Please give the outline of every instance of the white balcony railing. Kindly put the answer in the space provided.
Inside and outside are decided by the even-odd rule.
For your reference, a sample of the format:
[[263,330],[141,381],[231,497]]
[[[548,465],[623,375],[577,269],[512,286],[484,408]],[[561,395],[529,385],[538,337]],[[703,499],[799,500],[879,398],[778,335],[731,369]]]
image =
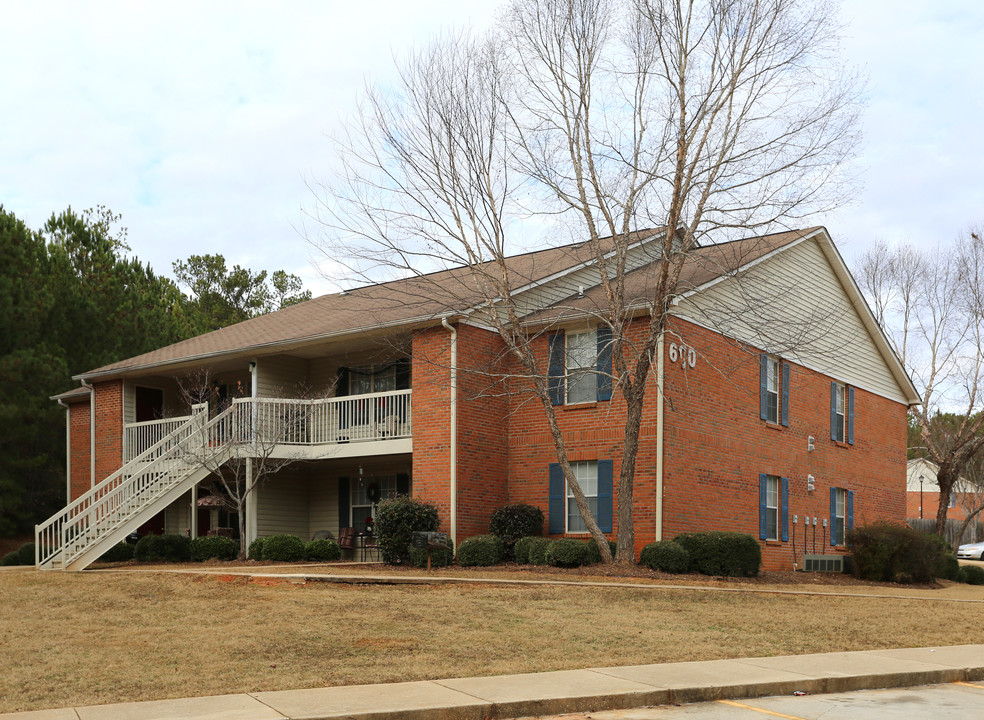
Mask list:
[[[402,390],[362,395],[310,400],[273,398],[237,399],[236,404],[255,404],[255,412],[250,421],[255,437],[287,445],[326,445],[376,441],[412,437],[411,390]],[[159,442],[191,418],[179,418],[128,424],[124,428],[125,463]]]

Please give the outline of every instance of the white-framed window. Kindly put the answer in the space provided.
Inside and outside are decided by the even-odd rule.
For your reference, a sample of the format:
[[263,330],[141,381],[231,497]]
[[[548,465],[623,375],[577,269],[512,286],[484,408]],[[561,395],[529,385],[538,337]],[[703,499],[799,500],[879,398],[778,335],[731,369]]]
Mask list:
[[832,410],[833,424],[832,431],[834,440],[840,442],[845,442],[847,437],[846,425],[848,416],[846,398],[846,386],[838,383],[832,397],[834,404]]
[[832,533],[832,537],[836,539],[836,545],[843,545],[846,543],[845,536],[846,529],[847,501],[847,490],[840,488],[834,488],[835,499],[834,504],[834,516],[831,521],[833,526]]
[[781,385],[781,364],[778,359],[769,357],[766,362],[766,375],[767,379],[766,390],[766,420],[770,423],[777,424],[781,421],[780,409]]
[[[598,513],[598,463],[594,461],[571,463],[571,468],[580,488],[586,497],[587,502],[593,516],[597,519]],[[566,520],[566,533],[584,533],[588,532],[586,524],[581,516],[574,499],[573,491],[569,487],[566,492],[567,503]]]
[[780,496],[780,478],[775,476],[767,476],[766,481],[766,501],[765,506],[766,540],[779,540]]
[[566,381],[566,404],[572,404],[590,402],[595,402],[597,398],[597,376],[596,372],[597,358],[597,336],[595,330],[578,333],[567,333],[566,338],[565,359]]
[[[397,496],[397,475],[382,475],[367,477],[357,477],[352,479],[350,485],[350,526],[360,532],[364,531],[367,519],[375,517],[376,505],[383,500]],[[370,498],[370,488],[373,484],[378,490],[380,499],[373,503]]]

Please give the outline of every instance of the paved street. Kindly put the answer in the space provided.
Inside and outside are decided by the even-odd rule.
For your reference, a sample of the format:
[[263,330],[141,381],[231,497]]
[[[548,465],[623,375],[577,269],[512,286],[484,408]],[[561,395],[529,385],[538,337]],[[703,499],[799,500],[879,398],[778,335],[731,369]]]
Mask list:
[[821,695],[789,696],[719,701],[686,705],[549,716],[538,720],[752,720],[778,717],[797,720],[979,720],[984,712],[984,682],[978,683],[953,683],[905,688],[896,688]]

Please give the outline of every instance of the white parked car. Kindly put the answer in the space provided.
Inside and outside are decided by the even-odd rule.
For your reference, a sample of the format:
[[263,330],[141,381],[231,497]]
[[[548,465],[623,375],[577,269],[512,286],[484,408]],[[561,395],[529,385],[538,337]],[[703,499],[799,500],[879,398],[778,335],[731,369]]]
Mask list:
[[961,545],[957,551],[957,558],[962,559],[984,560],[984,542],[979,542],[977,543]]

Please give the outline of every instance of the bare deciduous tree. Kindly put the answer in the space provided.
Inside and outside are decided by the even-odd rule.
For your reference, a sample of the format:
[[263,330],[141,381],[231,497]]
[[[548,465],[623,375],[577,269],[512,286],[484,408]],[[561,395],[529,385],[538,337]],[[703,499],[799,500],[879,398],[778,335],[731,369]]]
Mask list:
[[[429,292],[427,300],[445,298],[449,312],[482,306],[481,319],[500,335],[521,379],[542,406],[567,484],[605,561],[610,552],[571,469],[567,448],[551,401],[548,369],[533,347],[543,329],[525,322],[531,308],[514,295],[525,279],[505,258],[530,244],[564,232],[585,243],[604,299],[593,310],[594,321],[611,329],[612,385],[625,401],[624,440],[618,484],[618,561],[634,559],[633,492],[643,407],[658,345],[688,257],[710,232],[720,239],[779,227],[840,203],[844,196],[842,165],[855,149],[858,82],[836,62],[837,29],[828,3],[781,0],[513,0],[488,35],[460,34],[440,39],[400,63],[397,87],[368,89],[359,119],[339,142],[343,171],[318,191],[321,237],[315,241],[333,261],[344,261],[359,278],[422,276],[431,270],[462,266],[469,272],[458,293],[446,284]],[[643,299],[626,288],[634,244],[667,228],[650,250],[654,268]]]
[[215,389],[217,385],[208,370],[202,370],[177,379],[180,397],[190,405],[209,400],[210,413],[199,416],[202,424],[199,442],[189,446],[183,459],[208,471],[209,475],[203,483],[216,495],[224,497],[237,514],[240,534],[240,557],[245,558],[247,550],[246,513],[247,502],[262,483],[289,466],[312,457],[297,450],[296,445],[305,444],[312,419],[312,394],[303,388],[283,394],[291,399],[262,399],[246,397],[242,387],[231,397],[220,399]]
[[858,274],[864,292],[921,395],[922,405],[909,411],[919,428],[920,449],[938,467],[937,478],[940,494],[935,531],[944,537],[947,507],[961,477],[972,471],[984,450],[984,318],[984,244],[979,231],[971,231],[953,243],[922,251],[906,245],[894,248],[880,241],[860,257]]

